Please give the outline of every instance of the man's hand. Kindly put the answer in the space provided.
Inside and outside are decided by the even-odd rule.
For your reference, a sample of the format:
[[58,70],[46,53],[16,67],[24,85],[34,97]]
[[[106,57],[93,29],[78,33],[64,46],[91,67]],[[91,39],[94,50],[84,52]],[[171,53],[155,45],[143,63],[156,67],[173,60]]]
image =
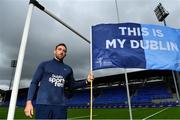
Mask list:
[[94,76],[92,72],[91,71],[88,75],[87,80],[87,82],[92,82],[94,80]]
[[26,105],[24,111],[26,116],[32,118],[33,114],[34,114],[33,111],[33,106],[31,101],[30,100],[26,102]]

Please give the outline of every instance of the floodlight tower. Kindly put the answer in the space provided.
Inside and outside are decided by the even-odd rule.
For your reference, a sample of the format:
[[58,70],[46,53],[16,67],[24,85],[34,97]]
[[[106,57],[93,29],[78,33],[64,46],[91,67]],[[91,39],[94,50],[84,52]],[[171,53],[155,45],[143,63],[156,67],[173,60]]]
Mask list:
[[[161,3],[159,3],[155,9],[154,10],[154,11],[159,22],[162,22],[163,20],[164,26],[168,26],[166,24],[165,18],[169,15],[169,12],[163,7]],[[179,92],[177,85],[177,81],[175,76],[175,72],[173,71],[172,70],[172,74],[175,86],[177,98],[178,103],[180,101]]]
[[166,26],[166,22],[165,19],[169,14],[169,12],[163,7],[161,3],[157,4],[159,5],[154,9],[154,11],[159,22],[163,22],[162,21],[164,22],[164,26]]
[[17,60],[11,60],[11,65],[12,71],[11,80],[9,86],[9,90],[10,90],[12,85],[12,81],[14,77],[15,69],[17,64]]

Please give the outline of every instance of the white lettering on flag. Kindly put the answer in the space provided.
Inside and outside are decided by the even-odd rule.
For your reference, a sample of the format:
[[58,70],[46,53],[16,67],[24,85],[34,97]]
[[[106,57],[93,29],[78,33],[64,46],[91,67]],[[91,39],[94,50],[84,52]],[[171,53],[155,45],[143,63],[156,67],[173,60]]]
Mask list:
[[[130,40],[130,48],[135,49],[139,48],[153,50],[171,51],[174,51],[179,52],[178,45],[176,43],[172,42],[164,41],[165,42],[158,40],[160,41],[152,40]],[[127,40],[125,39],[113,39],[111,40],[106,40],[106,49],[117,48],[124,48],[125,43],[126,45]]]

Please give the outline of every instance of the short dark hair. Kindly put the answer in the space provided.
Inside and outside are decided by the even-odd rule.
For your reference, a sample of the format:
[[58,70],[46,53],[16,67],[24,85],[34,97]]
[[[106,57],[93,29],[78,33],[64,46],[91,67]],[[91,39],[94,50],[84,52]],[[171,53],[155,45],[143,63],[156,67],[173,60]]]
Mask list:
[[60,46],[64,46],[66,49],[67,52],[67,46],[63,43],[59,43],[61,44],[56,45],[55,49],[56,49]]

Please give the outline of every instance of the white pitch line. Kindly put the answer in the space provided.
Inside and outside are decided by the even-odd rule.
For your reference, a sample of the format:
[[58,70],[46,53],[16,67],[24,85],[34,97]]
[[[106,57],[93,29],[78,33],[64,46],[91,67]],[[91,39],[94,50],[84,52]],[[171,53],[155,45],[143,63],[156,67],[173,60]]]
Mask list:
[[[77,117],[69,118],[68,120],[81,118],[86,118],[91,116],[81,116]],[[92,116],[96,116],[98,115],[94,115]]]
[[170,108],[168,107],[166,108],[161,110],[147,117],[141,120],[145,120],[153,116],[155,116],[155,115],[160,113]]

